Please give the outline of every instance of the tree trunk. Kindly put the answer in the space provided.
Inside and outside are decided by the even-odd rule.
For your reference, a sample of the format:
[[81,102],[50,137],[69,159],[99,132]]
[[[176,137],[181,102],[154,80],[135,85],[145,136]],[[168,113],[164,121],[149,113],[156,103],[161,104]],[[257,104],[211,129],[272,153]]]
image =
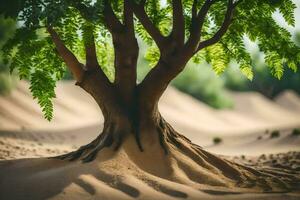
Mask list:
[[[178,137],[172,130],[169,124],[164,121],[157,109],[157,102],[153,109],[153,103],[145,101],[143,103],[144,97],[142,99],[137,87],[135,87],[131,97],[129,97],[123,92],[119,92],[121,87],[115,85],[105,99],[102,95],[96,95],[100,90],[97,85],[97,79],[94,73],[87,73],[85,79],[79,85],[93,96],[101,109],[104,117],[104,126],[101,134],[90,143],[81,147],[76,151],[60,156],[58,158],[71,160],[82,159],[83,162],[89,162],[95,159],[99,151],[105,148],[110,148],[116,151],[122,146],[124,140],[134,138],[136,150],[142,152],[149,147],[149,140],[152,146],[154,143],[158,144],[163,150],[164,154],[168,154],[168,147],[166,143],[167,141],[172,142],[170,141],[176,142],[176,140],[171,138],[172,136]],[[145,141],[145,146],[143,146],[143,141]],[[89,83],[94,82],[93,86]],[[128,88],[124,87],[126,91]],[[179,145],[174,143],[174,145]]]
[[[138,163],[141,160],[147,160],[147,157],[156,156],[166,167],[171,158],[180,159],[180,156],[177,155],[178,152],[191,159],[202,167],[216,172],[220,169],[225,176],[239,182],[243,175],[234,167],[230,165],[230,162],[219,158],[205,151],[199,146],[192,143],[189,139],[175,131],[163,118],[160,114],[156,105],[154,110],[149,111],[144,109],[145,105],[141,103],[134,106],[127,106],[133,108],[129,110],[125,109],[128,115],[121,114],[122,112],[115,113],[114,111],[110,113],[107,109],[104,115],[104,127],[102,133],[90,143],[81,147],[75,151],[58,157],[58,158],[72,161],[75,160],[80,159],[84,162],[89,162],[94,160],[98,154],[100,157],[102,148],[109,148],[113,151],[117,152],[122,147],[129,155],[132,159],[137,161],[137,164],[142,168],[147,167],[142,163]],[[137,158],[140,156],[145,157],[141,159]],[[155,170],[150,172],[155,174]],[[115,108],[110,109],[115,111]],[[134,103],[138,102],[136,99]],[[153,160],[149,158],[148,160]]]

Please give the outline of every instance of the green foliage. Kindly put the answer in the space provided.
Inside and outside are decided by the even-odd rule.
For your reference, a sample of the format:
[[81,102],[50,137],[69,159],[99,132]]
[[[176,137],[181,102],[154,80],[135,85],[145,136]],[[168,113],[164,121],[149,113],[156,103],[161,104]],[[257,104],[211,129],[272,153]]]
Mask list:
[[206,61],[207,61],[212,64],[212,68],[216,73],[218,75],[222,74],[225,70],[229,62],[229,58],[225,52],[221,44],[217,44],[212,46],[207,47],[206,52]]
[[61,59],[57,55],[54,50],[54,46],[49,39],[45,40],[35,39],[37,40],[30,40],[19,45],[16,54],[13,58],[12,66],[18,70],[19,75],[21,79],[25,79],[30,80],[31,85],[30,88],[34,98],[36,98],[42,109],[47,120],[51,120],[52,116],[53,108],[52,100],[55,96],[54,90],[56,81],[61,79],[64,73],[65,68],[63,63]]
[[[115,80],[114,79],[114,75],[115,71],[114,66],[114,51],[112,43],[112,37],[110,33],[100,25],[95,25],[92,27],[93,33],[93,35],[95,39],[96,51],[98,61],[103,71],[109,79],[111,81]],[[83,47],[83,44],[80,46]],[[84,56],[86,55],[83,52]]]
[[[10,61],[4,59],[3,53],[4,52],[0,51],[0,95],[5,95],[9,93],[14,86],[15,84],[16,79],[15,74],[10,74],[9,71],[9,67]],[[15,21],[11,19],[10,18],[6,19],[2,16],[0,16],[0,48],[4,45],[6,41],[12,37],[15,31],[16,25]]]
[[293,2],[292,0],[286,0],[282,1],[279,7],[280,12],[283,16],[285,20],[288,24],[293,26],[295,25],[295,21],[294,14],[293,12],[296,7],[296,6]]
[[159,29],[163,35],[167,35],[169,34],[171,30],[171,26],[170,25],[172,22],[171,16],[172,10],[170,4],[168,4],[164,6],[162,6],[160,1],[154,0],[147,0],[145,5],[146,9],[145,9],[151,20],[155,26],[159,28]]
[[96,43],[97,53],[98,61],[103,71],[109,79],[111,81],[115,80],[114,79],[114,72],[115,74],[114,67],[114,50],[112,44],[109,42],[104,40]]
[[[172,25],[172,10],[170,4],[165,5],[163,6],[160,1],[154,0],[148,0],[146,1],[145,10],[148,15],[149,15],[150,19],[155,26],[159,29],[162,34],[166,36],[170,33]],[[153,46],[153,40],[147,32],[139,21],[137,21],[136,27],[136,31],[137,35],[145,41],[149,46]]]
[[279,55],[274,52],[269,52],[265,57],[266,64],[270,67],[272,73],[276,78],[281,79],[284,70],[282,66],[283,66],[283,63],[279,56]]
[[300,31],[297,31],[295,34],[295,38],[294,36],[295,40],[295,42],[299,47],[300,45]]
[[[282,76],[280,80],[270,74],[270,70],[274,69],[268,66],[269,64],[264,61],[271,58],[266,59],[263,53],[256,50],[251,51],[252,65],[253,65],[252,69],[254,74],[254,76],[252,81],[247,80],[241,73],[233,62],[230,66],[229,64],[228,70],[224,73],[223,77],[227,88],[233,90],[243,91],[247,91],[251,90],[259,92],[268,97],[273,98],[280,93],[285,90],[290,89],[300,94],[300,72],[299,70],[295,72],[291,67],[288,67],[289,63],[282,63],[280,59],[278,62],[278,69],[285,72],[285,76]],[[294,67],[297,68],[297,66]]]
[[145,56],[145,58],[149,63],[149,65],[151,68],[155,66],[158,61],[160,57],[160,53],[159,50],[156,45],[153,45],[149,47],[146,52],[144,58]]
[[[237,51],[230,50],[235,53],[242,53],[242,55],[236,55],[238,63],[242,61],[251,66],[251,61],[249,56],[246,56],[245,52],[242,48],[241,42],[231,41],[245,34],[253,41],[258,41],[260,50],[266,54],[266,61],[271,70],[271,73],[276,77],[280,79],[283,73],[282,64],[284,62],[295,63],[295,64],[299,62],[299,48],[292,42],[290,33],[286,30],[278,25],[276,23],[272,17],[273,12],[278,8],[283,13],[287,22],[293,22],[293,13],[295,6],[291,1],[282,1],[282,3],[275,4],[270,1],[243,1],[237,10],[235,21],[231,26],[229,31],[223,40],[225,45],[233,45],[229,48],[235,49]],[[283,2],[288,6],[284,7]],[[257,9],[258,6],[261,9]]]
[[[14,59],[13,66],[19,73],[21,78],[30,79],[32,93],[41,105],[47,119],[51,119],[52,113],[51,99],[55,97],[54,92],[55,84],[62,76],[65,70],[62,61],[57,54],[44,28],[48,25],[52,25],[65,43],[67,47],[73,51],[80,61],[84,61],[85,57],[82,44],[89,41],[93,35],[97,42],[97,52],[102,68],[112,81],[114,78],[114,53],[111,43],[111,36],[103,23],[104,11],[104,0],[69,0],[61,1],[47,0],[37,1],[13,0],[9,2],[1,3],[0,12],[16,18],[19,23],[18,29],[15,35],[3,48],[6,60]],[[275,11],[279,11],[289,25],[295,25],[294,12],[295,6],[291,0],[254,0],[250,1],[241,1],[236,10],[230,27],[228,31],[218,44],[208,47],[191,59],[197,63],[205,61],[210,64],[217,74],[223,73],[231,60],[235,60],[239,65],[241,72],[249,79],[253,79],[253,63],[250,55],[245,49],[243,39],[246,35],[253,41],[257,41],[260,49],[265,55],[265,60],[272,74],[277,78],[281,78],[284,72],[283,67],[287,66],[296,72],[300,57],[299,47],[292,42],[290,33],[275,22],[272,16]],[[145,9],[151,20],[164,36],[169,35],[172,27],[172,11],[171,0],[163,4],[156,0],[147,0]],[[218,1],[211,8],[205,21],[201,35],[203,40],[207,39],[214,35],[221,25],[226,11],[227,1]],[[146,55],[151,66],[158,60],[160,55],[152,39],[136,19],[135,31],[150,47]],[[183,0],[186,25],[185,30],[186,36],[190,35],[191,12],[193,0]],[[110,1],[117,17],[123,21],[123,0]],[[197,11],[203,4],[204,0],[198,0]],[[137,4],[141,0],[135,0]]]
[[30,83],[31,83],[30,90],[32,92],[34,99],[38,98],[38,102],[41,107],[45,117],[47,120],[51,120],[53,111],[53,105],[51,99],[55,97],[54,89],[55,87],[55,83],[52,78],[51,74],[47,73],[48,74],[44,74],[45,72],[41,70],[36,70],[35,72],[31,74]]

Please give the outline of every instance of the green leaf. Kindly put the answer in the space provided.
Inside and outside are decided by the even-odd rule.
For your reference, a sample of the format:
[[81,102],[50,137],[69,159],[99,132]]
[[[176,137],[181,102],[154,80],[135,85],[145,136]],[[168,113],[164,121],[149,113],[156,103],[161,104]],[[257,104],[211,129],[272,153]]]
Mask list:
[[253,74],[252,67],[246,64],[247,65],[240,65],[240,69],[243,75],[245,75],[249,80],[253,80],[253,76],[254,76]]
[[146,52],[145,54],[145,58],[149,63],[149,65],[151,68],[155,66],[158,61],[160,57],[160,53],[158,48],[156,48],[158,47],[154,45],[150,47],[149,47]]
[[294,4],[292,0],[283,0],[279,8],[280,12],[283,16],[285,20],[289,25],[294,26],[295,26],[294,10],[296,9],[296,5]]
[[274,52],[267,52],[265,56],[265,61],[268,66],[271,70],[271,72],[276,78],[280,80],[282,76],[284,71],[283,64],[282,60],[278,54]]

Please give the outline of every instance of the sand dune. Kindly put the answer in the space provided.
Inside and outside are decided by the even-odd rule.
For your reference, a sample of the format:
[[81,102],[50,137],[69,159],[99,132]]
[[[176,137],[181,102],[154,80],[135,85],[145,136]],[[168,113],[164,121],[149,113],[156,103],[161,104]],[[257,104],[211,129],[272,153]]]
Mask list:
[[299,124],[300,119],[299,118],[299,113],[294,110],[288,110],[281,106],[269,100],[262,95],[258,93],[250,92],[244,93],[246,92],[237,93],[237,92],[232,95],[234,99],[235,105],[235,111],[243,114],[255,119],[262,121],[266,123],[270,123],[277,124],[277,126],[287,127]]
[[[36,102],[32,100],[27,83],[22,81],[10,96],[0,97],[0,159],[12,161],[0,162],[0,199],[73,199],[144,199],[270,199],[300,199],[300,194],[298,190],[280,194],[263,194],[260,187],[251,189],[232,186],[220,187],[212,183],[203,185],[203,179],[196,180],[186,169],[196,164],[187,158],[185,163],[172,163],[173,175],[164,174],[164,166],[158,166],[159,160],[150,162],[146,166],[141,166],[136,158],[143,155],[132,156],[125,148],[114,154],[108,149],[94,162],[87,164],[83,164],[79,161],[74,162],[38,158],[44,157],[58,155],[73,150],[95,138],[101,131],[103,120],[99,109],[91,97],[86,94],[71,82],[60,82],[56,89],[57,97],[54,102],[55,111],[53,121],[49,122],[43,119],[41,111]],[[284,93],[273,102],[256,93],[231,93],[236,105],[233,110],[216,110],[173,88],[168,88],[159,105],[162,114],[173,127],[197,144],[212,152],[229,156],[225,158],[250,166],[253,165],[266,173],[271,173],[275,176],[290,177],[292,172],[295,179],[300,180],[300,136],[295,136],[290,133],[295,128],[300,127],[300,98],[290,91]],[[213,144],[213,137],[221,137],[221,144]],[[279,130],[280,134],[276,138],[271,136],[273,130]],[[215,175],[209,173],[210,181]],[[155,156],[148,160],[160,158]],[[267,154],[263,158],[260,154]],[[13,160],[18,158],[25,158],[20,160]],[[155,168],[156,172],[151,171]]]
[[[271,199],[299,199],[300,195],[297,191],[282,190],[282,182],[275,182],[275,178],[274,173],[283,178],[294,179],[293,183],[295,188],[299,183],[300,179],[300,171],[299,162],[297,165],[298,169],[292,167],[293,173],[291,176],[291,166],[283,165],[279,167],[272,162],[273,159],[282,160],[277,164],[284,163],[286,157],[281,155],[287,155],[295,159],[300,156],[299,153],[293,152],[286,154],[275,155],[271,158],[258,158],[256,162],[264,165],[260,172],[271,174],[271,179],[267,179],[261,178],[259,182],[264,183],[263,187],[254,182],[252,187],[223,186],[223,178],[218,179],[218,174],[209,174],[197,180],[197,176],[192,177],[187,173],[189,170],[182,166],[188,166],[193,168],[194,163],[190,160],[186,158],[186,163],[171,163],[170,167],[174,170],[171,174],[167,174],[166,166],[163,160],[151,160],[143,167],[138,164],[138,160],[146,154],[138,152],[139,155],[130,155],[123,147],[119,152],[115,153],[109,149],[104,149],[95,161],[84,164],[79,161],[75,161],[71,162],[54,159],[25,159],[0,162],[0,199],[28,200],[45,199],[73,199],[71,200],[94,199],[121,200],[126,199],[188,199],[192,200],[205,199]],[[274,181],[272,188],[279,193],[265,194],[270,190],[269,181]],[[208,173],[199,168],[199,173]],[[153,168],[162,170],[154,173]],[[241,159],[235,158],[235,162],[240,162]],[[214,182],[215,179],[221,182]]]
[[[0,97],[0,117],[15,122],[7,126],[6,123],[0,123],[0,130],[40,130],[56,130],[67,129],[86,126],[91,124],[95,125],[96,124],[100,125],[102,117],[99,109],[89,96],[85,94],[74,96],[68,89],[69,82],[58,84],[57,90],[57,98],[54,99],[54,118],[50,123],[44,119],[40,108],[36,101],[33,100],[29,90],[29,86],[27,82],[22,81],[15,90],[13,90],[10,96]],[[78,88],[74,87],[73,91],[79,90],[81,94],[84,93]]]
[[[287,130],[300,127],[300,113],[297,109],[300,102],[299,98],[293,93],[289,91],[278,97],[275,102],[270,101],[259,94],[251,92],[243,93],[231,93],[235,103],[235,108],[232,110],[216,110],[173,88],[168,88],[161,100],[159,106],[162,114],[171,125],[177,130],[185,135],[200,146],[204,146],[218,153],[222,152],[223,146],[233,146],[237,143],[246,148],[251,140],[256,142],[258,137],[263,134],[266,130],[282,130],[282,138],[289,134]],[[38,135],[38,132],[52,132],[53,134],[62,135],[66,132],[80,128],[93,127],[88,133],[84,133],[84,141],[88,141],[95,137],[101,129],[103,121],[100,110],[91,97],[84,92],[71,81],[67,81],[59,83],[56,89],[57,97],[54,102],[54,118],[51,122],[47,122],[43,117],[39,106],[32,98],[28,88],[28,83],[21,81],[16,90],[14,90],[10,96],[0,97],[0,130],[5,131],[16,131],[20,134],[26,130]],[[268,141],[258,142],[254,145],[257,150],[250,152],[242,152],[252,154],[260,151],[260,146],[265,146]],[[212,141],[213,137],[221,137],[224,142],[220,145],[214,146]],[[280,150],[275,147],[271,151],[277,152]],[[79,143],[75,141],[70,141],[70,145],[71,143]],[[292,150],[296,150],[293,146]]]
[[290,110],[294,112],[300,112],[300,99],[299,95],[293,92],[293,91],[287,90],[289,91],[286,91],[277,96],[275,100],[277,104],[278,104],[286,109]]

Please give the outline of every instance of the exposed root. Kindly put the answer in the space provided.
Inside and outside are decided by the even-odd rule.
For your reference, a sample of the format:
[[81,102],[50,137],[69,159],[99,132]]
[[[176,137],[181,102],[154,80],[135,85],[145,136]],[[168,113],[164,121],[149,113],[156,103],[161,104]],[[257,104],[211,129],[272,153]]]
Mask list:
[[[187,138],[177,132],[160,116],[157,121],[156,126],[156,133],[158,138],[159,144],[163,150],[164,154],[160,154],[161,159],[166,159],[167,166],[164,171],[173,170],[176,175],[176,169],[185,174],[178,179],[174,176],[175,180],[185,181],[192,184],[203,184],[220,187],[251,188],[256,191],[258,189],[267,192],[287,192],[300,187],[298,183],[300,180],[290,173],[283,170],[272,170],[255,168],[244,164],[239,164],[208,152],[204,150],[199,146],[193,143]],[[103,133],[90,143],[81,147],[77,150],[67,154],[56,157],[60,159],[72,161],[80,159],[83,162],[92,162],[103,148],[113,146],[113,150],[117,151],[122,145],[127,135],[125,130],[115,130],[113,125],[111,125],[104,129]],[[137,126],[132,130],[138,149],[143,153],[143,148],[141,144],[140,133]],[[153,172],[149,167],[149,173],[161,173],[155,168]],[[141,154],[141,159],[147,159],[146,154]],[[171,162],[175,162],[177,166],[173,168]]]
[[[114,140],[113,139],[112,134],[109,133],[111,132],[105,131],[101,134],[94,140],[90,143],[86,145],[82,146],[78,149],[69,153],[55,157],[54,158],[65,160],[73,161],[77,160],[81,158],[82,162],[89,162],[93,161],[96,157],[99,151],[100,151],[105,147],[110,147],[113,143]],[[115,148],[116,149],[118,149],[121,143],[121,140],[118,140],[117,144]]]
[[76,160],[82,156],[85,153],[90,150],[94,148],[97,144],[102,139],[103,135],[101,134],[94,140],[90,143],[86,145],[80,147],[78,150],[70,152],[70,153],[65,154],[54,157],[55,158],[63,160],[67,160],[72,161]]
[[110,134],[105,134],[102,140],[100,140],[100,141],[95,148],[91,150],[92,151],[88,153],[82,160],[84,162],[89,162],[93,161],[96,157],[96,156],[100,150],[101,150],[105,147],[107,147],[111,146],[113,142],[112,135]]
[[140,151],[143,152],[144,150],[141,143],[140,134],[140,128],[139,121],[135,118],[134,117],[133,124],[133,131],[135,138],[136,143]]
[[[265,170],[256,169],[252,167],[239,164],[236,163],[207,152],[197,145],[193,143],[188,139],[174,130],[162,117],[160,117],[157,130],[158,130],[160,144],[166,153],[171,151],[170,147],[175,151],[179,151],[187,157],[193,161],[200,167],[206,169],[210,173],[214,173],[222,175],[224,178],[233,183],[236,187],[247,188],[255,188],[255,187],[263,189],[263,191],[268,192],[274,191],[283,192],[288,192],[294,189],[299,188],[299,184],[297,184],[300,180],[292,176],[285,176],[282,179],[281,173],[277,173],[273,171],[269,172]],[[190,175],[195,176],[201,172],[196,170],[194,173],[192,168],[185,165],[180,159],[181,158],[176,158],[178,163],[185,168],[186,173],[191,179]],[[204,180],[198,179],[194,177],[192,180],[202,184]],[[202,172],[202,179],[205,175],[206,172]]]
[[135,139],[138,147],[141,152],[143,152],[144,151],[142,146],[140,138],[140,134],[138,130],[136,131],[135,132]]
[[124,135],[122,134],[120,134],[117,138],[116,144],[114,148],[114,151],[120,150],[118,149],[120,148],[122,144],[124,139]]
[[166,132],[166,128],[165,125],[162,120],[160,120],[157,127],[156,126],[157,133],[158,131],[159,140],[160,144],[163,149],[166,155],[167,153],[168,155],[168,151],[166,141],[166,137],[165,139],[166,135],[164,133]]
[[[104,128],[102,133],[94,140],[90,143],[86,145],[82,146],[78,149],[69,153],[62,155],[54,157],[55,158],[63,160],[75,161],[76,160],[81,159],[84,163],[93,161],[96,157],[99,151],[101,151],[103,148],[112,146],[114,143],[114,147],[113,150],[116,151],[120,148],[126,135],[126,131],[124,130],[119,131],[121,130],[116,131],[114,126],[112,123],[112,125],[105,127]],[[133,130],[135,137],[136,142],[140,151],[143,152],[143,148],[141,143],[139,130],[135,126],[135,129]]]

